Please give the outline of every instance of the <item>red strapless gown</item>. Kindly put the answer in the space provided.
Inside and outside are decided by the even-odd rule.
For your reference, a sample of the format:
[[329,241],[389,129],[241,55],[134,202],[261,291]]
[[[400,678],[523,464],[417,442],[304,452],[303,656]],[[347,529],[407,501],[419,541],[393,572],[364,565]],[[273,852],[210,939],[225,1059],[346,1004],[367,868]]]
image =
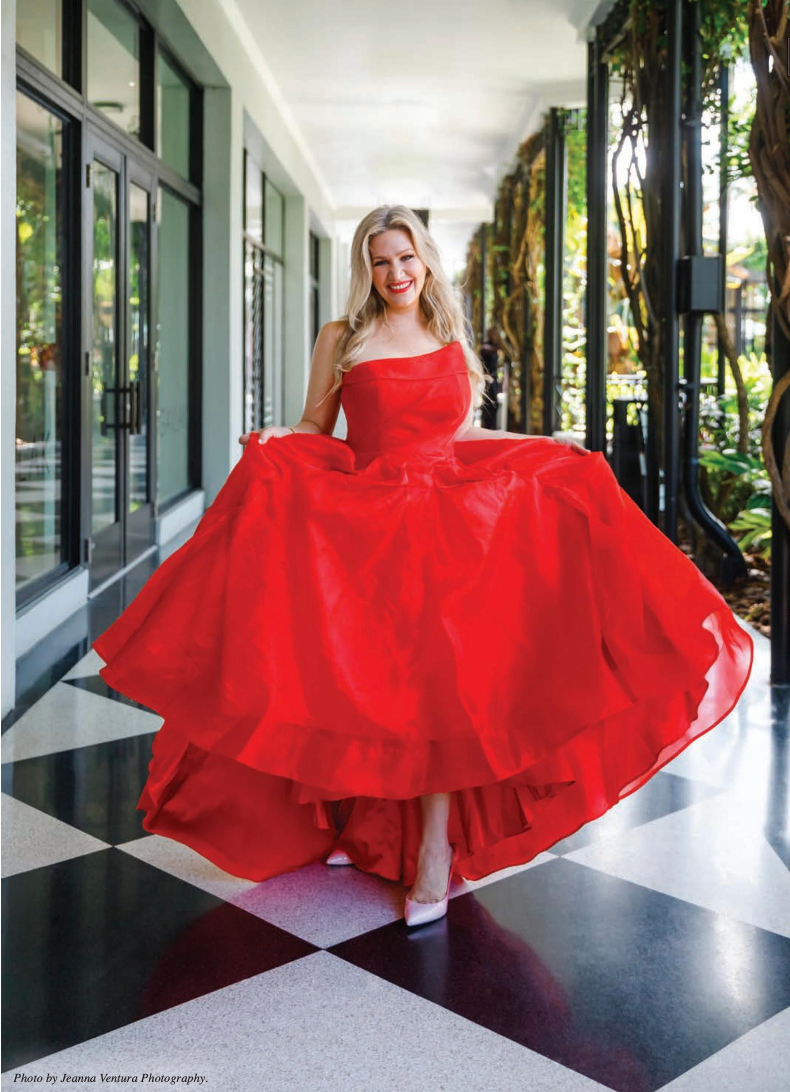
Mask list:
[[453,442],[469,406],[470,392],[462,348],[457,341],[428,354],[362,362],[344,377],[341,397],[348,424],[348,440],[300,433],[248,445],[190,539],[160,565],[124,613],[92,645],[106,663],[100,673],[107,683],[165,718],[154,740],[147,781],[138,804],[146,830],[179,840],[234,875],[259,881],[323,857],[337,841],[363,870],[413,884],[421,826],[419,794],[452,790],[448,837],[460,844],[459,873],[471,880],[528,860],[612,807],[733,709],[750,674],[754,645],[718,592],[622,491],[602,453],[580,454],[543,436]]

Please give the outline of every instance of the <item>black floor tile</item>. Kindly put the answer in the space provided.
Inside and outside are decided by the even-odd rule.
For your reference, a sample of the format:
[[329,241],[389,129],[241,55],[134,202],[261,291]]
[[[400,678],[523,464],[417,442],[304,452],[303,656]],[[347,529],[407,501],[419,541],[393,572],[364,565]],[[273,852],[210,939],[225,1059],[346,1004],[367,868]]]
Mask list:
[[119,850],[108,849],[12,876],[2,881],[2,928],[3,1072],[315,952],[315,946]]
[[99,674],[61,680],[63,682],[76,688],[85,690],[98,696],[105,697],[147,712],[156,712],[141,703],[137,702],[109,686]]
[[622,800],[612,809],[580,830],[550,847],[552,854],[562,855],[581,849],[601,839],[668,815],[719,794],[722,790],[717,787],[701,783],[660,770],[642,787]]
[[445,919],[410,931],[400,921],[330,948],[331,953],[513,1040],[619,1092],[654,1092],[790,1004],[790,939],[560,858],[451,899]]
[[[147,777],[155,731],[143,734],[6,763],[1,767],[2,791],[84,832],[112,845],[116,845],[147,835],[142,826],[143,812],[135,809]],[[108,702],[108,715],[112,715],[112,707]]]

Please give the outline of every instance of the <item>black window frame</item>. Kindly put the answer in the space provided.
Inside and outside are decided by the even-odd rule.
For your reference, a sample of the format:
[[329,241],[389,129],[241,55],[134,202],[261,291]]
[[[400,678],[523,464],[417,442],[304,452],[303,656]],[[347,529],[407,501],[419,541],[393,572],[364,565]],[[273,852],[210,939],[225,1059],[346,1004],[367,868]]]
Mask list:
[[[87,536],[86,499],[90,494],[85,455],[85,423],[83,417],[82,318],[83,298],[82,197],[86,168],[86,136],[89,126],[152,174],[154,181],[152,199],[158,203],[162,186],[187,202],[190,210],[189,358],[191,362],[189,386],[188,486],[164,505],[158,504],[152,489],[153,516],[159,516],[176,506],[202,483],[203,346],[202,342],[203,146],[203,94],[201,86],[179,59],[170,44],[148,20],[132,0],[115,0],[140,22],[140,139],[128,134],[87,100],[87,0],[63,0],[62,78],[16,43],[16,88],[61,119],[69,133],[67,154],[65,130],[63,153],[64,188],[67,197],[63,266],[62,359],[64,422],[61,535],[63,557],[60,563],[15,592],[17,614],[43,599],[63,578],[86,564],[84,545]],[[155,100],[157,81],[157,60],[160,49],[190,87],[190,178],[185,178],[155,155]],[[151,300],[152,359],[151,381],[158,366],[155,357],[156,299]],[[155,429],[155,397],[151,400],[152,425]]]
[[[63,219],[61,301],[61,373],[63,414],[62,425],[60,524],[61,560],[53,567],[15,591],[17,610],[32,604],[54,584],[63,579],[74,566],[73,557],[79,557],[81,532],[80,491],[81,460],[79,443],[68,442],[67,437],[80,436],[81,415],[80,378],[81,344],[80,306],[81,300],[81,241],[80,226],[81,134],[79,126],[69,114],[51,103],[35,84],[22,80],[17,76],[15,92],[22,94],[62,122]],[[16,481],[15,477],[15,512],[16,508]]]
[[311,302],[312,328],[312,340],[313,346],[317,339],[321,324],[320,317],[320,250],[321,238],[310,229],[309,236],[309,286]]
[[[243,151],[242,188],[242,332],[243,357],[241,390],[242,404],[242,420],[244,431],[264,428],[264,395],[266,379],[262,348],[259,366],[259,389],[253,393],[253,408],[250,420],[247,411],[247,374],[246,343],[247,317],[247,251],[250,247],[255,254],[254,263],[256,272],[252,275],[263,277],[263,265],[267,257],[283,267],[283,280],[282,309],[279,318],[284,337],[285,315],[285,299],[286,197],[282,190],[259,164],[253,151],[245,140]],[[266,245],[266,187],[268,183],[282,198],[283,214],[282,226],[283,244],[283,253],[279,254]],[[261,239],[257,238],[248,231],[247,218],[247,180],[251,162],[260,174],[262,201]],[[273,407],[271,424],[279,424],[285,408],[280,404]]]

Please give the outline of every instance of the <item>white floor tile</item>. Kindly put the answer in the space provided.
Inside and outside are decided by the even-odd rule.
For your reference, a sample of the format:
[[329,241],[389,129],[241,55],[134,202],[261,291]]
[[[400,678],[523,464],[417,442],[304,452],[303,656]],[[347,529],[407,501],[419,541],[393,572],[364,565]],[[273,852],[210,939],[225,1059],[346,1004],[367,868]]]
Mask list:
[[662,1088],[659,1092],[746,1092],[787,1092],[790,1087],[790,1007],[740,1037],[713,1056]]
[[437,1092],[513,1092],[517,1089],[545,1092],[604,1092],[604,1086],[323,951],[267,972],[3,1074],[2,1089],[21,1086],[15,1075],[74,1074],[97,1076],[90,1088],[115,1089],[118,1084],[100,1081],[100,1073],[121,1074],[197,1075],[206,1079],[189,1087],[236,1092],[391,1092],[398,1089]]
[[725,793],[566,855],[568,859],[719,912],[790,937],[790,874],[762,834],[763,821],[759,811],[741,804],[737,794]]
[[19,873],[107,848],[107,844],[5,793],[2,796],[2,877],[5,878]]
[[29,758],[155,731],[162,724],[162,718],[155,714],[90,692],[63,682],[58,682],[15,722],[2,737],[2,762]]
[[[320,947],[329,947],[402,918],[406,888],[351,866],[329,866],[318,862],[257,884],[227,874],[190,849],[171,839],[151,835],[116,847],[142,860],[227,901]],[[547,852],[526,865],[504,870],[478,881],[453,881],[451,898],[554,858]]]
[[754,666],[748,684],[737,705],[727,718],[696,740],[663,768],[668,772],[731,790],[736,789],[746,799],[761,787],[770,783],[774,743],[769,719],[770,699],[770,643],[762,634],[741,622],[753,638],[755,646]]

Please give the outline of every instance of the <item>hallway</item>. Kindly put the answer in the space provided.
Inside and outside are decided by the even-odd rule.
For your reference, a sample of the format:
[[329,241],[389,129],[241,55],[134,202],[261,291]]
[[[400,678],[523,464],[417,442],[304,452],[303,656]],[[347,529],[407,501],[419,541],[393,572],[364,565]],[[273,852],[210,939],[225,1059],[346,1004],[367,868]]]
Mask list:
[[[251,1092],[790,1092],[790,493],[790,320],[788,222],[771,173],[746,172],[746,122],[783,94],[790,178],[790,83],[780,82],[773,58],[790,54],[789,0],[706,5],[687,0],[546,0],[400,4],[397,14],[357,0],[3,0],[0,176],[3,485],[0,490],[3,1010],[0,1088],[168,1086]],[[522,845],[542,832],[539,856],[478,880],[454,880],[446,916],[414,930],[404,924],[405,888],[383,864],[416,860],[417,825],[396,820],[424,792],[452,789],[471,857],[490,850],[491,817],[502,819],[496,867],[527,858]],[[228,845],[288,860],[300,824],[258,819],[288,791],[320,821],[326,801],[355,802],[365,867],[239,868],[239,879],[176,838],[203,828]],[[124,675],[105,671],[93,646],[207,517],[188,580],[164,600],[167,620]],[[700,573],[739,603],[718,663],[745,669],[743,627],[754,643],[752,676],[732,709],[701,656],[716,643],[695,624],[721,615],[697,611]],[[337,417],[321,430],[311,379],[330,363],[317,339],[343,315],[360,340]],[[610,803],[715,705],[730,713],[606,813],[580,828],[570,799]],[[464,427],[470,349],[491,383],[483,435]],[[377,285],[384,316],[431,318],[410,343],[361,323]],[[150,834],[137,807],[148,778],[176,837]],[[401,205],[401,227],[357,235],[358,225],[380,204]],[[241,435],[268,430],[284,447],[240,446]],[[585,447],[589,476],[559,449],[551,441]],[[777,149],[771,126],[756,124],[750,147]],[[291,747],[316,776],[278,765]]]
[[[122,1078],[144,1084],[188,1082],[226,1091],[441,1089],[663,1092],[785,1092],[790,1028],[790,881],[787,831],[788,760],[787,709],[770,707],[767,640],[751,630],[757,653],[752,679],[734,712],[612,811],[528,864],[476,882],[455,882],[447,918],[412,932],[402,924],[404,888],[351,868],[330,869],[320,862],[257,885],[229,876],[183,845],[145,833],[135,808],[160,718],[105,687],[93,651],[71,663],[58,659],[56,633],[20,668],[29,686],[3,736],[4,1089],[73,1075],[74,1087],[113,1087]],[[89,604],[91,635],[108,625],[121,594],[131,597],[152,569],[148,560]]]

